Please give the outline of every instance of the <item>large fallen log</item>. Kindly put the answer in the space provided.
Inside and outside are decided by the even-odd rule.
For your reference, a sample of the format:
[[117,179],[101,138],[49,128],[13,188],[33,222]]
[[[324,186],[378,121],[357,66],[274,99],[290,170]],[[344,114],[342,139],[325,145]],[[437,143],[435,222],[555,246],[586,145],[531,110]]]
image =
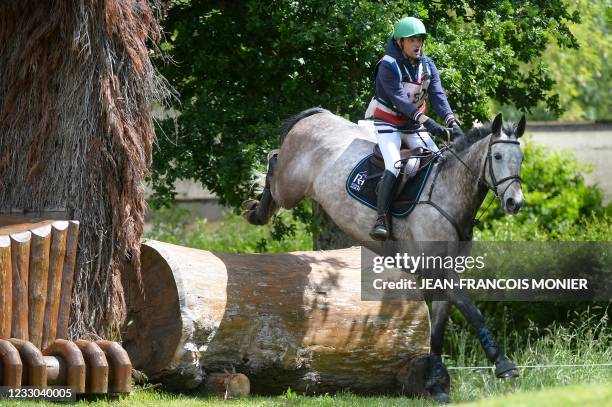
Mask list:
[[[321,392],[348,389],[360,393],[396,392],[400,387],[395,376],[406,361],[429,352],[429,318],[426,303],[417,301],[360,301],[360,248],[315,252],[299,252],[280,254],[216,254],[155,241],[147,241],[142,246],[142,291],[135,276],[126,276],[125,284],[128,319],[122,342],[135,368],[143,371],[152,379],[175,389],[195,388],[203,382],[207,373],[236,370],[247,375],[251,382],[251,390],[256,393],[279,393],[290,387],[296,391]],[[410,389],[411,393],[422,393],[422,389]]]

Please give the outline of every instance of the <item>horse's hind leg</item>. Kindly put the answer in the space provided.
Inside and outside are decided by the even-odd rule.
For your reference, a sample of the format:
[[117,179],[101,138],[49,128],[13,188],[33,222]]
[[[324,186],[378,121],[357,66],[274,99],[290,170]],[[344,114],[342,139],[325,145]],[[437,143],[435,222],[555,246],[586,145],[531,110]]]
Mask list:
[[482,346],[489,361],[495,364],[495,374],[497,378],[502,378],[517,377],[519,373],[516,367],[501,351],[491,332],[485,325],[484,318],[479,310],[466,294],[458,291],[448,290],[446,292],[452,304],[456,306],[472,326],[478,330],[478,335]]
[[250,224],[259,225],[263,225],[268,223],[273,215],[278,209],[278,205],[274,200],[271,193],[270,188],[277,160],[277,153],[273,153],[270,157],[268,163],[268,168],[266,176],[264,188],[259,200],[247,200],[242,203],[242,207],[245,211],[244,216]]

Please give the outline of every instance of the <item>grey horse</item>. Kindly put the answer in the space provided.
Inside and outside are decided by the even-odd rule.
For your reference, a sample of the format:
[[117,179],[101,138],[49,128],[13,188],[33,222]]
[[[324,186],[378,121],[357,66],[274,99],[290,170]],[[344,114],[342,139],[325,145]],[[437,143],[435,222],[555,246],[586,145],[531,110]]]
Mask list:
[[[355,165],[371,152],[376,142],[374,134],[365,127],[351,122],[320,108],[313,108],[304,111],[287,120],[281,132],[281,146],[277,154],[270,157],[264,190],[259,200],[248,200],[243,203],[246,218],[251,224],[266,224],[279,207],[293,208],[304,198],[309,197],[318,202],[339,227],[354,240],[363,242],[372,241],[368,233],[377,213],[349,196],[345,187],[347,177]],[[524,115],[515,127],[511,123],[502,126],[502,115],[498,113],[491,125],[476,127],[457,140],[439,157],[423,190],[430,191],[429,202],[418,205],[407,218],[393,219],[392,232],[395,239],[415,242],[456,241],[470,241],[475,216],[490,188],[501,201],[501,207],[507,214],[517,214],[524,202],[520,181],[520,171],[524,157],[518,139],[524,132],[526,123]],[[452,304],[456,306],[471,325],[476,329],[487,358],[495,365],[495,376],[502,378],[519,376],[517,368],[501,351],[478,309],[465,293],[449,291],[443,301],[432,301],[431,351],[426,374],[426,387],[435,401],[448,402],[449,377],[441,359],[444,332]]]

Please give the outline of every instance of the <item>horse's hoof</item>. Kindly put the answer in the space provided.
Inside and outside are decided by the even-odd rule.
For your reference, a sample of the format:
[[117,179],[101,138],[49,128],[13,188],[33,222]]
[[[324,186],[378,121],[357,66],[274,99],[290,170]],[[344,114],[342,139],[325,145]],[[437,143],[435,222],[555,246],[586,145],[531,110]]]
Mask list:
[[519,377],[519,372],[515,364],[509,360],[506,356],[501,356],[495,364],[496,368],[495,369],[495,373],[496,377],[502,379]]
[[257,206],[259,203],[259,201],[258,200],[250,199],[242,202],[241,206],[243,210],[248,211],[254,210]]
[[431,393],[430,392],[432,400],[438,403],[443,404],[449,404],[451,401],[449,394],[441,390],[435,392]]
[[450,377],[447,370],[442,361],[440,355],[434,354],[430,354],[428,358],[428,363],[425,375],[425,388],[433,400],[438,403],[450,403]]

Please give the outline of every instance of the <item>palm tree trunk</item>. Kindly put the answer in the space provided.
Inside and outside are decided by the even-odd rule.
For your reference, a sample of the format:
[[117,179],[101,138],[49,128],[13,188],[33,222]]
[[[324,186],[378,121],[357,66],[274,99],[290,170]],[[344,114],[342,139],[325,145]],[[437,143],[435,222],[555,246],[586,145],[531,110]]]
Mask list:
[[155,5],[143,0],[60,0],[44,2],[34,0],[0,1],[0,152],[0,211],[63,211],[67,217],[81,222],[77,268],[72,305],[71,336],[91,333],[108,338],[126,315],[120,276],[126,268],[140,269],[140,246],[145,208],[144,181],[150,168],[153,131],[150,109],[152,103],[167,94],[164,85],[156,76],[149,57],[148,43],[160,39]]

